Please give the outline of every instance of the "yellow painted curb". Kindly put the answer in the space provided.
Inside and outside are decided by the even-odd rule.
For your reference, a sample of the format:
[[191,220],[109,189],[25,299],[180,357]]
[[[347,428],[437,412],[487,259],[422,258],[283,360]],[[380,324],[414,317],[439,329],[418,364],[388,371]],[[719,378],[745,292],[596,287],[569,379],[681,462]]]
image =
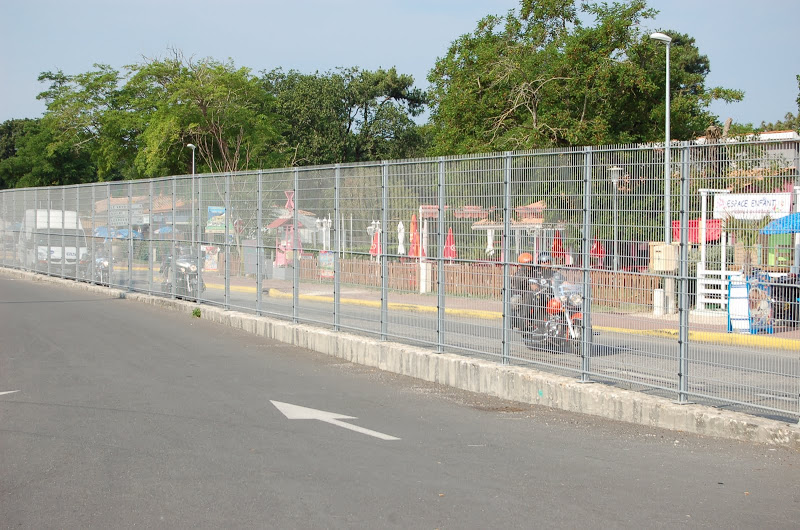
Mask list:
[[[249,293],[254,294],[258,291],[254,287],[242,286],[238,286],[232,285],[230,287],[230,291],[233,292]],[[206,288],[212,290],[219,290],[224,291],[225,287],[224,284],[205,283]]]
[[[486,319],[502,319],[502,314],[497,312],[451,308],[445,308],[445,313],[453,315]],[[437,312],[438,308],[434,306],[426,306],[413,304],[390,302],[387,308],[403,311],[433,313]],[[381,308],[381,302],[372,300],[364,300],[348,298],[341,298],[340,302],[344,304],[376,308]],[[308,295],[300,294],[299,299],[304,300],[328,303],[333,303],[333,297],[316,295]],[[269,296],[275,298],[292,298],[292,294],[282,292],[276,289],[269,289]]]
[[[689,331],[689,341],[734,346],[755,347],[800,352],[800,341],[791,339],[773,337],[766,335],[750,335],[727,333],[696,331]],[[678,339],[678,330],[671,329],[638,330],[601,326],[593,326],[592,330],[614,333]],[[502,320],[501,312],[452,308],[445,308],[445,313],[449,315],[488,320]],[[433,313],[437,312],[437,307],[412,304],[389,302],[388,309],[412,312]],[[339,300],[343,304],[375,308],[381,308],[381,301],[344,298]],[[327,296],[302,294],[298,297],[303,300],[327,303],[333,303],[333,297]],[[291,299],[294,295],[272,288],[268,290],[271,298]],[[256,288],[244,286],[231,286],[231,292],[239,292],[256,293]],[[224,290],[224,284],[206,284],[207,289],[218,290]]]
[[[772,337],[768,335],[756,335],[713,332],[689,330],[689,341],[723,345],[764,348],[800,352],[800,341],[791,339]],[[675,339],[679,337],[679,331],[674,329],[636,330],[599,326],[592,326],[593,330],[600,331]]]

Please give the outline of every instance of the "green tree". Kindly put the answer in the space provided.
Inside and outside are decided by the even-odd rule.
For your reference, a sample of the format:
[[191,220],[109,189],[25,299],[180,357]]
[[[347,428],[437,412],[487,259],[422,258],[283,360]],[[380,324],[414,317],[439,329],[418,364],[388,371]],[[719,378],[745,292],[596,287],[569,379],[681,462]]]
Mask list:
[[[438,59],[428,78],[431,83],[433,154],[526,149],[538,147],[628,143],[663,139],[665,55],[663,48],[639,30],[642,21],[656,14],[641,0],[613,3],[579,3],[574,0],[522,0],[519,12],[483,18],[473,33],[462,36],[453,43],[444,57]],[[740,91],[706,87],[704,82],[709,70],[708,58],[700,54],[690,36],[670,32],[673,38],[671,54],[672,137],[692,138],[718,119],[706,109],[713,99],[735,101],[744,97]],[[581,19],[592,19],[592,25],[584,25]]]
[[125,88],[141,102],[139,111],[148,109],[147,123],[140,136],[136,165],[140,172],[147,176],[159,176],[173,172],[175,161],[181,161],[181,166],[186,169],[189,155],[184,146],[189,143],[196,145],[200,168],[213,172],[228,172],[256,168],[276,167],[285,163],[286,158],[279,148],[280,136],[284,124],[274,110],[274,100],[248,68],[237,68],[232,62],[222,63],[211,59],[195,60],[185,57],[179,52],[173,52],[173,56],[163,60],[153,60],[129,67],[133,75]]
[[365,71],[354,67],[337,69],[327,73],[303,74],[296,71],[283,72],[279,68],[263,75],[265,89],[276,97],[278,111],[289,124],[284,136],[284,143],[292,153],[292,165],[310,165],[412,157],[421,154],[424,146],[420,128],[412,119],[423,111],[426,100],[425,93],[413,87],[413,76],[398,74],[394,68],[388,70]]
[[[0,161],[0,188],[65,185],[96,181],[97,173],[88,152],[76,150],[71,146],[59,140],[57,130],[48,124],[47,118],[40,120],[19,120],[10,126],[14,131],[14,156],[5,156]],[[4,144],[7,139],[4,134]],[[4,145],[4,152],[8,146]]]
[[131,98],[123,83],[124,78],[118,71],[107,65],[94,64],[95,70],[75,75],[68,75],[61,71],[41,73],[39,77],[39,82],[49,82],[49,87],[38,95],[38,99],[44,99],[47,105],[45,124],[52,129],[53,140],[63,144],[90,158],[97,169],[97,177],[101,180],[135,179],[142,176],[133,165],[137,152],[139,135],[146,123],[147,114],[142,112],[135,98]]

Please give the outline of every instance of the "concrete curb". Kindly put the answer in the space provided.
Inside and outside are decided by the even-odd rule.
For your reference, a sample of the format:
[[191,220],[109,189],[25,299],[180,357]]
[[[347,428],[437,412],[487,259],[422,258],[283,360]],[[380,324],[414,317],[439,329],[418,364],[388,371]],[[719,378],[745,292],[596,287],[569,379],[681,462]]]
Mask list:
[[527,367],[513,367],[451,354],[439,354],[417,347],[378,340],[250,314],[224,310],[217,307],[113,289],[19,271],[0,268],[4,275],[57,284],[141,302],[191,315],[194,309],[201,308],[201,318],[260,336],[316,351],[355,363],[460,389],[524,403],[539,405],[631,423],[741,441],[785,447],[800,452],[800,426],[698,405],[677,405],[669,400],[600,384],[581,384],[570,378],[537,371]]

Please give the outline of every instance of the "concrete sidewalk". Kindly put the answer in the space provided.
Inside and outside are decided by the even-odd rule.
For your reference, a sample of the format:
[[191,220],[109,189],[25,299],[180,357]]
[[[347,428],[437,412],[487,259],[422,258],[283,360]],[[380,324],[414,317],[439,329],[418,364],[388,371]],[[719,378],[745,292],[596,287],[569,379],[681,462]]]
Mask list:
[[[701,313],[691,312],[689,316],[689,340],[695,342],[800,352],[800,328],[788,329],[778,329],[772,334],[755,334],[727,333],[727,313]],[[594,310],[591,315],[593,330],[603,332],[677,339],[679,334],[679,314],[655,316],[651,313],[626,313]],[[445,296],[445,314],[454,316],[490,320],[502,320],[502,302],[494,299],[486,299]],[[436,294],[423,294],[392,291],[389,295],[388,310],[431,313],[437,312],[438,298]],[[339,295],[341,304],[381,308],[380,290],[346,285]],[[328,283],[302,281],[300,285],[299,299],[333,304],[333,285]],[[269,279],[262,282],[263,295],[275,298],[290,299],[294,296],[292,281]],[[256,280],[244,277],[230,277],[231,292],[256,293]],[[224,290],[224,276],[206,272],[204,276],[207,288],[214,290]]]

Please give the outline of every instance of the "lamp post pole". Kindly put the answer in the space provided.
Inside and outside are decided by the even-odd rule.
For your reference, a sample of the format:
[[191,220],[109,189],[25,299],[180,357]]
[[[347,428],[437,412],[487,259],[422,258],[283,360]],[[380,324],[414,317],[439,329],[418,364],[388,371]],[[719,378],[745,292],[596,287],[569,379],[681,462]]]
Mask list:
[[670,49],[672,38],[666,34],[657,32],[650,35],[651,40],[652,39],[666,44],[666,77],[665,129],[665,151],[664,174],[664,198],[665,202],[664,209],[664,244],[670,244],[671,240],[670,190]]
[[195,176],[195,152],[196,146],[190,143],[185,146],[192,150],[192,161],[191,170],[192,168],[191,174]]
[[[672,38],[664,33],[655,32],[650,35],[651,39],[664,43],[666,46],[666,70],[665,93],[665,131],[664,174],[664,245],[670,245],[671,241],[671,219],[670,204],[671,200],[670,185],[670,93],[670,49]],[[666,312],[670,314],[674,313],[675,301],[675,282],[674,278],[664,277],[664,287],[666,303]]]

